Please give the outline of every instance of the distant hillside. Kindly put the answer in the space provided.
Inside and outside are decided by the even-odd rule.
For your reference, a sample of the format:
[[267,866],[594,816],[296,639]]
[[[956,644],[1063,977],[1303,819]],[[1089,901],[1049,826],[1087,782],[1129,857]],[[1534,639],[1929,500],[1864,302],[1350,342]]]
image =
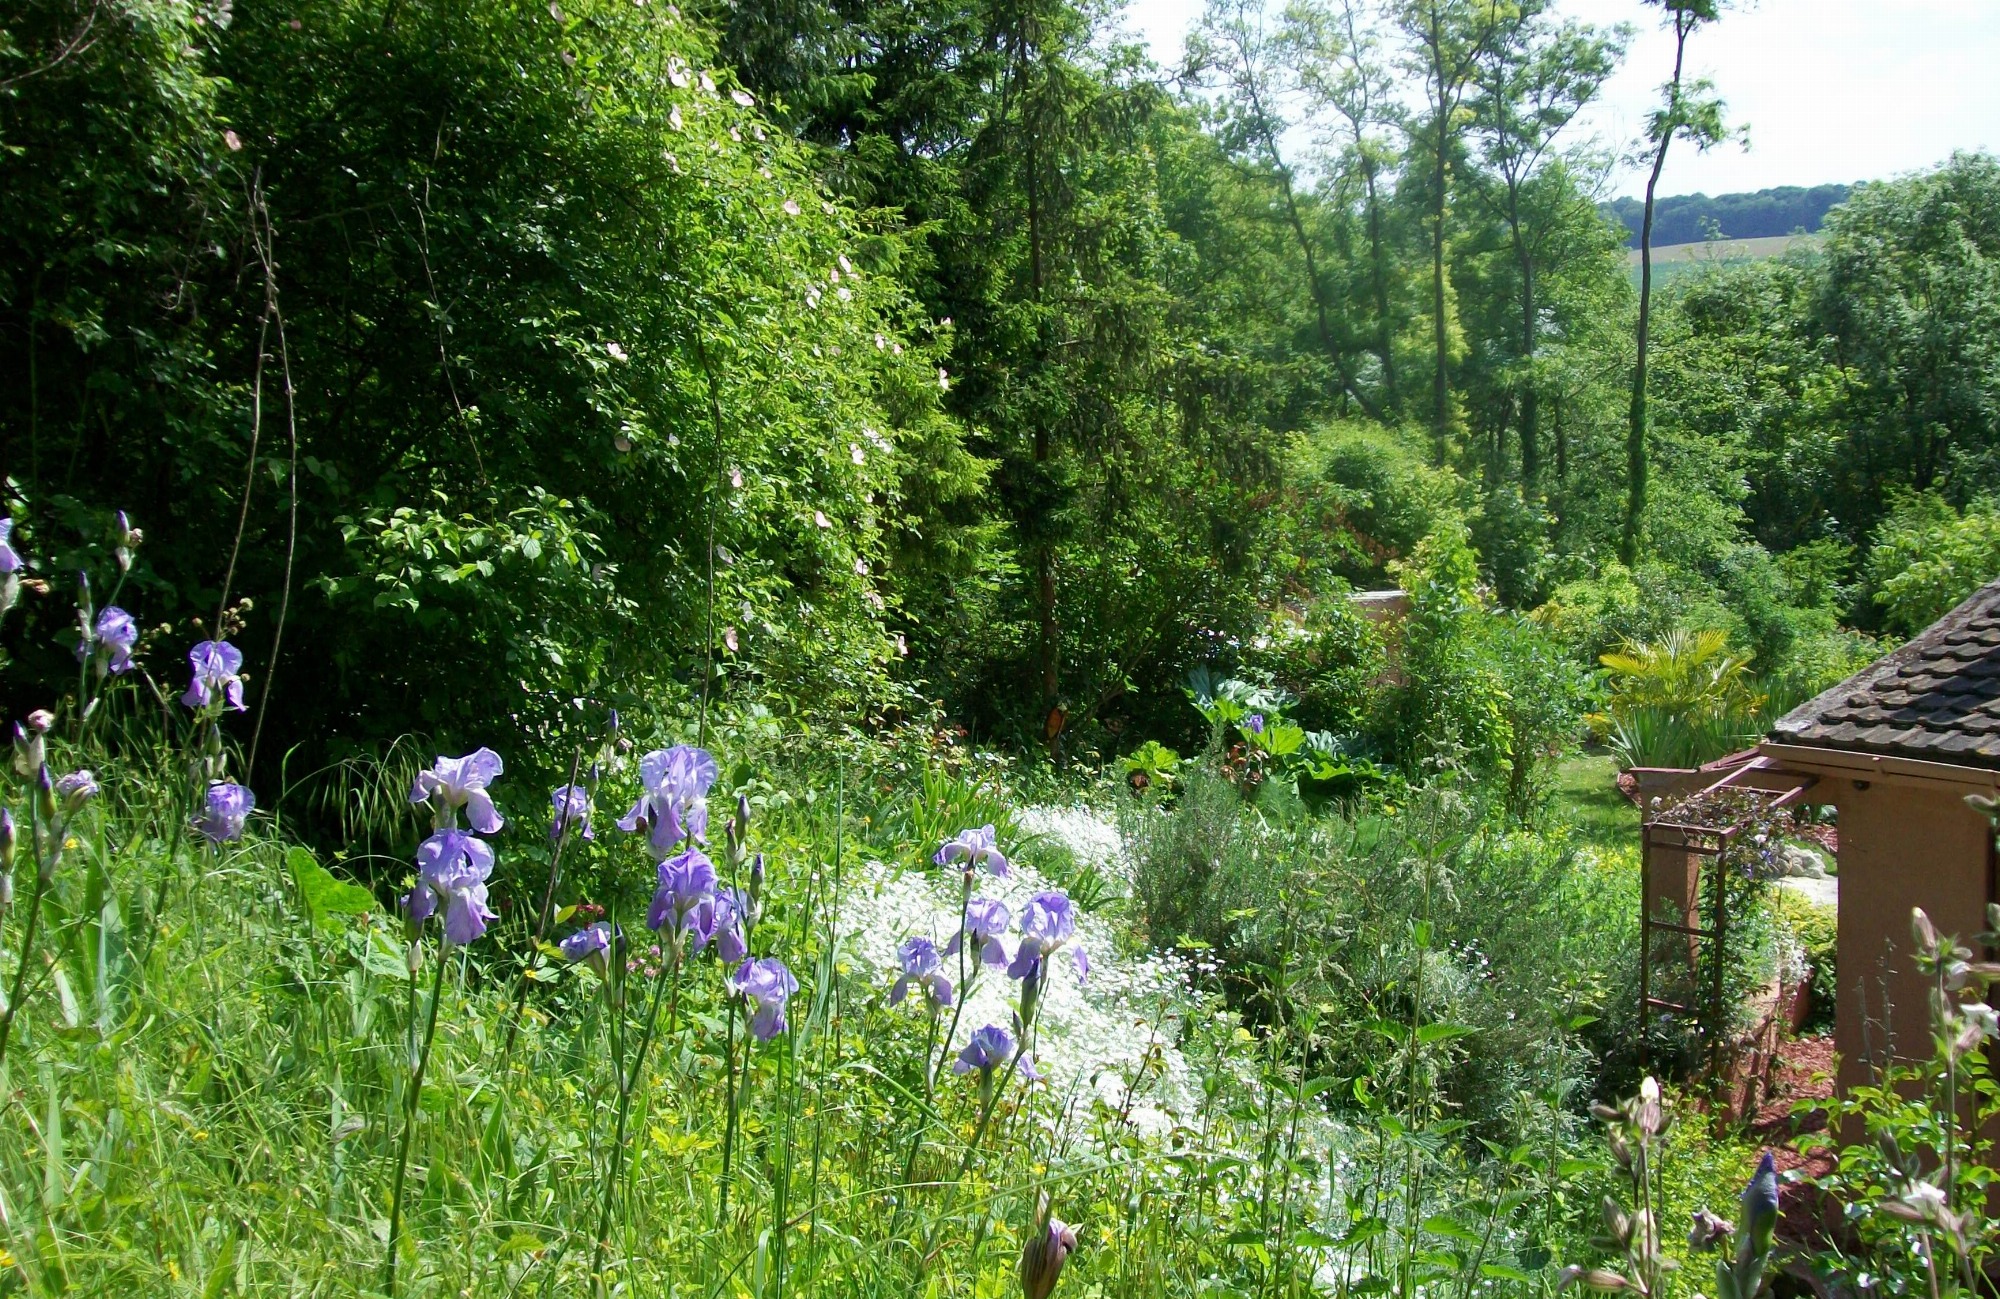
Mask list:
[[[1829,184],[1810,188],[1780,187],[1753,192],[1711,196],[1700,194],[1664,197],[1656,202],[1653,237],[1654,246],[1696,243],[1708,239],[1715,230],[1726,239],[1741,240],[1787,236],[1799,230],[1817,232],[1827,211],[1850,196],[1851,185]],[[1602,206],[1606,215],[1622,222],[1631,234],[1627,244],[1636,247],[1643,218],[1643,202],[1635,198],[1621,198]]]

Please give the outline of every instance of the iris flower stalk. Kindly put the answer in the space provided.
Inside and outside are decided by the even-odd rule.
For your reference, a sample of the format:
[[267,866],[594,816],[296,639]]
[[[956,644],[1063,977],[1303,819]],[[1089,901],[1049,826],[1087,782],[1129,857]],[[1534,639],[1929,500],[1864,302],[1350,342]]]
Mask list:
[[[81,746],[97,713],[107,677],[127,673],[133,665],[131,653],[140,635],[134,618],[116,605],[130,567],[128,551],[106,605],[100,611],[93,608],[88,574],[79,571],[77,613],[80,635],[76,650],[78,661],[77,724],[76,743]],[[118,516],[121,535],[129,531],[122,510]],[[90,684],[92,662],[97,665],[94,688]]]
[[611,1214],[624,1167],[624,1149],[631,1102],[654,1037],[663,986],[670,984],[668,1037],[673,1035],[679,985],[681,943],[678,935],[668,938],[660,970],[656,975],[641,1033],[629,1069],[623,1060],[622,1014],[613,1014],[612,1025],[618,1040],[614,1047],[614,1068],[618,1102],[611,1154],[594,1243],[591,1275],[602,1290],[603,1253],[608,1243]]
[[[568,782],[551,795],[554,811],[551,827],[553,842],[550,867],[533,942],[537,951],[546,939],[565,850],[574,831],[589,837],[588,817],[596,786],[595,768],[587,789],[575,784],[580,770],[582,749],[580,745],[574,749]],[[503,1044],[502,1071],[503,1076],[517,1036],[529,989],[529,966],[524,962],[517,976],[515,995]]]
[[[401,1227],[401,1216],[407,1171],[422,1087],[435,1036],[443,974],[447,962],[441,952],[435,962],[428,1010],[420,1050],[416,1045],[413,1032],[407,1041],[411,1071],[409,1087],[404,1101],[403,1126],[398,1146],[397,1163],[392,1186],[391,1211],[384,1267],[384,1292],[391,1299],[396,1295],[396,1275]],[[412,977],[409,1025],[414,1029],[414,992],[416,980]]]
[[[730,995],[726,1000],[725,1075],[725,1132],[718,1188],[717,1229],[725,1225],[732,1177],[734,1147],[739,1118],[739,1098],[735,1072],[735,1029],[738,999]],[[750,811],[747,797],[739,794],[736,814],[726,830],[727,858],[733,872],[741,867],[745,855]],[[732,890],[731,905],[738,903],[736,921],[741,926],[745,957],[758,902],[751,892]],[[754,882],[761,887],[762,857],[759,853]],[[749,1067],[746,1042],[745,1083],[747,1087]]]
[[959,995],[954,1004],[952,1018],[935,1061],[927,1061],[926,1074],[927,1089],[948,1058],[966,1005],[974,994],[983,966],[1006,967],[1008,960],[999,936],[1007,930],[1011,913],[1002,901],[970,897],[971,877],[968,871],[964,901],[961,908],[961,928],[944,950],[959,957]]
[[[601,1200],[591,1271],[594,1282],[603,1290],[603,1255],[608,1242],[611,1216],[621,1178],[626,1174],[624,1148],[632,1096],[642,1075],[655,1034],[663,991],[667,992],[669,1040],[675,1035],[685,938],[698,932],[704,913],[712,917],[715,881],[712,863],[693,845],[697,829],[706,825],[697,797],[682,800],[676,808],[676,824],[681,832],[682,852],[659,865],[660,885],[647,916],[647,925],[661,935],[664,949],[633,1058],[628,1068],[622,1058],[622,1015],[613,1015],[613,1026],[621,1036],[613,1051],[618,1103],[610,1163]],[[648,793],[619,827],[633,833],[646,829],[657,845],[658,822],[649,825],[642,811],[654,794],[651,787],[660,783],[647,773]],[[714,761],[705,751],[692,750],[684,761],[712,777]],[[643,765],[654,766],[661,754],[651,754]],[[702,912],[704,897],[711,910]]]
[[[406,1176],[424,1082],[435,1039],[444,970],[452,947],[476,941],[495,917],[487,907],[487,883],[496,859],[491,846],[457,827],[446,798],[437,799],[436,831],[418,847],[418,878],[403,901],[407,925],[410,984],[406,1042],[411,1072],[403,1108],[403,1125],[392,1188],[390,1221],[384,1265],[384,1292],[394,1299]],[[436,959],[427,1014],[420,1046],[415,1037],[415,984],[420,969],[422,932],[432,914],[439,914],[443,933]],[[493,774],[498,775],[499,758],[492,757]]]
[[[747,1091],[750,1075],[752,1042],[771,1042],[787,1034],[786,1006],[798,989],[798,982],[783,962],[776,958],[746,958],[726,982],[727,995],[732,1002],[741,1001],[746,1014],[745,1056],[742,1089]],[[740,1102],[736,1088],[732,1085],[732,1115]],[[726,1214],[726,1190],[719,1200],[719,1211]],[[780,1057],[780,1087],[782,1087],[784,1058]],[[725,1171],[724,1188],[728,1184]]]
[[26,836],[35,859],[36,873],[28,904],[16,967],[5,1007],[0,1009],[0,1066],[4,1066],[11,1031],[23,999],[45,897],[59,863],[74,810],[58,819],[60,809],[46,763],[41,765],[29,787],[29,797],[25,800]]

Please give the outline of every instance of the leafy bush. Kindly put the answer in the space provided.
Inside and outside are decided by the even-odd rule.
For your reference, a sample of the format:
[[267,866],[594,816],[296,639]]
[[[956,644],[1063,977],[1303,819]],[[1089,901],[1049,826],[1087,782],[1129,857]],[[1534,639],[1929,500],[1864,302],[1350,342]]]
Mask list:
[[[0,408],[0,430],[37,574],[55,578],[108,557],[100,540],[114,508],[126,508],[152,537],[125,597],[145,627],[212,618],[225,593],[255,601],[242,641],[257,676],[316,685],[272,694],[272,727],[300,737],[312,767],[422,725],[447,742],[560,732],[578,695],[671,717],[716,679],[793,711],[865,713],[897,700],[888,678],[913,637],[959,635],[944,607],[989,579],[991,528],[963,508],[987,473],[941,410],[940,334],[897,282],[901,242],[823,192],[809,155],[714,64],[709,33],[665,8],[582,0],[524,15],[505,3],[381,7],[318,0],[211,23],[191,4],[118,4],[74,54],[9,90],[0,165],[7,317],[35,345],[9,354],[9,388],[39,396]],[[11,696],[63,679],[63,609],[32,598],[9,632]],[[20,36],[61,36],[73,5],[37,0]],[[262,246],[283,323],[268,315]]]
[[1816,903],[1796,890],[1780,888],[1773,893],[1772,908],[1775,922],[1784,940],[1797,946],[1805,958],[1810,1007],[1804,1026],[1808,1031],[1828,1031],[1833,1027],[1837,1003],[1837,908]]
[[1505,791],[1505,806],[1516,816],[1527,816],[1540,801],[1555,760],[1574,743],[1581,723],[1586,677],[1553,638],[1525,616],[1492,613],[1480,598],[1475,565],[1463,525],[1454,523],[1423,541],[1401,572],[1411,599],[1410,612],[1397,628],[1400,641],[1394,663],[1400,682],[1384,695],[1380,724],[1385,728],[1385,748],[1413,779],[1437,763],[1461,763],[1478,779]]
[[1729,649],[1726,633],[1719,630],[1689,631],[1675,628],[1655,642],[1632,644],[1601,659],[1609,674],[1607,711],[1600,723],[1625,766],[1696,766],[1742,747],[1756,732],[1756,715],[1763,701],[1751,691],[1750,654]]
[[1864,571],[1866,588],[1887,630],[1909,635],[1922,630],[1982,586],[2000,576],[2000,505],[1989,499],[1973,500],[1961,514],[1934,492],[1893,494],[1890,511],[1877,529]]

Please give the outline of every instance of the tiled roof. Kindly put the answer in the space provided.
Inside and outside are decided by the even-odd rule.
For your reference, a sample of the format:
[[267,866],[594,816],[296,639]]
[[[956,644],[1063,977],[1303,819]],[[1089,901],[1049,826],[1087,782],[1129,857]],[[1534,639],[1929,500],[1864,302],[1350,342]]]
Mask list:
[[2000,770],[2000,581],[1987,585],[1914,639],[1844,682],[1793,710],[1774,725],[1770,738],[1773,742],[1864,752]]

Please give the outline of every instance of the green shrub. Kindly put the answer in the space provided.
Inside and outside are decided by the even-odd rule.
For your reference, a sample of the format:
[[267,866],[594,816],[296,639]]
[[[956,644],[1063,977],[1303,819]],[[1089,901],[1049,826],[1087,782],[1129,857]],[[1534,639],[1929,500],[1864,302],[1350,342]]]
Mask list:
[[1961,513],[1934,492],[1900,492],[1892,493],[1890,510],[1876,531],[1864,570],[1865,587],[1887,631],[1910,635],[1922,630],[1980,587],[2000,576],[2000,505],[1985,497],[1970,502]]
[[1773,915],[1780,934],[1784,940],[1797,946],[1805,958],[1810,1007],[1804,1027],[1809,1031],[1827,1031],[1833,1026],[1837,1004],[1837,908],[1816,903],[1796,890],[1781,887],[1775,890],[1772,899]]

